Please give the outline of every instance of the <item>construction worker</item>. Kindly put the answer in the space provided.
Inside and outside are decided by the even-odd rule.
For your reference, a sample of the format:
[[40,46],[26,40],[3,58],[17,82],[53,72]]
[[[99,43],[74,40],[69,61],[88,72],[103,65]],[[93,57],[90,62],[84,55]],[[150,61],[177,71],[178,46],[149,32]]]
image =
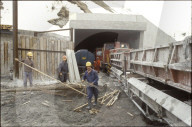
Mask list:
[[87,87],[87,91],[88,105],[86,108],[90,110],[91,108],[91,104],[92,106],[91,101],[93,94],[95,98],[94,106],[97,105],[98,91],[99,90],[95,87],[94,87],[90,85],[94,85],[98,86],[98,76],[97,72],[93,69],[92,70],[92,66],[91,62],[86,62],[86,66],[87,70],[86,70],[84,75],[83,78],[82,82],[84,82],[86,79],[89,84]]
[[59,70],[59,80],[62,82],[66,82],[68,73],[68,66],[67,61],[67,57],[65,55],[61,58],[63,58],[63,60],[59,65],[58,72]]
[[95,71],[96,69],[99,74],[100,71],[100,60],[98,56],[95,63]]
[[[28,78],[30,83],[30,87],[32,87],[33,83],[32,85],[32,69],[24,65],[24,78],[23,83],[25,88],[27,88],[27,78]],[[28,52],[27,54],[27,58],[24,60],[22,60],[20,61],[32,67],[34,67],[34,64],[32,60],[33,55],[32,52]],[[24,91],[23,94],[26,94]],[[33,94],[33,92],[30,93]],[[16,59],[18,60],[17,57]]]

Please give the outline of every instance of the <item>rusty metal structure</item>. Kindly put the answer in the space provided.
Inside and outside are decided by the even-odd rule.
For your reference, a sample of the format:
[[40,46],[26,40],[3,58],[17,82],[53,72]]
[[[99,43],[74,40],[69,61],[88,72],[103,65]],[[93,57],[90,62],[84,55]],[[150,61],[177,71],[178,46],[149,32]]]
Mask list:
[[[153,80],[162,83],[164,88],[165,86],[180,90],[191,96],[191,60],[191,37],[187,37],[182,41],[170,43],[171,44],[153,48],[143,49],[138,49],[132,50],[128,49],[126,50],[116,49],[110,50],[110,62],[112,66],[111,69],[112,75],[119,79],[121,82],[121,87],[132,101],[140,110],[145,116],[151,120],[165,122],[172,126],[191,126],[191,105],[176,98],[166,93],[166,88],[165,90],[161,90],[152,85],[147,84],[149,83],[147,79]],[[142,101],[142,105],[138,104],[138,100]],[[190,97],[186,97],[190,103]],[[151,114],[150,110],[152,110],[155,114]],[[133,77],[135,73],[138,76]],[[174,89],[169,89],[167,91],[171,91]],[[177,93],[178,95],[181,93]]]

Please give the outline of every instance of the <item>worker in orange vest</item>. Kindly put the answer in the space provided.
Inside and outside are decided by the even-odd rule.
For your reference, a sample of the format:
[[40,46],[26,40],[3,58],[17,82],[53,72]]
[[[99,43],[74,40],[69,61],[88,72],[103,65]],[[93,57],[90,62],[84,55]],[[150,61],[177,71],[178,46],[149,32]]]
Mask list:
[[95,62],[94,60],[94,67],[95,69],[99,74],[100,70],[100,60],[98,56]]

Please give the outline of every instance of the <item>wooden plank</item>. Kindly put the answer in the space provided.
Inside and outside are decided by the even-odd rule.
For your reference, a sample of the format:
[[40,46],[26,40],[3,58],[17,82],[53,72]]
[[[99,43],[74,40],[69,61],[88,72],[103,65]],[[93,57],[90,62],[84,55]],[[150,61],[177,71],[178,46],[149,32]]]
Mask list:
[[[19,64],[19,79],[22,79],[22,75],[21,77],[22,73],[22,66],[23,65]],[[18,48],[21,48],[21,36],[18,36]],[[21,60],[22,58],[22,53],[20,49],[18,52],[18,59]]]
[[[44,56],[43,55],[44,59],[43,57],[44,65],[44,72],[47,73],[47,68],[46,70],[47,66],[47,62],[46,57],[47,59],[47,53],[45,52],[43,52]],[[47,50],[47,39],[45,37],[43,40],[43,49],[46,50]]]
[[[41,67],[40,60],[40,52],[37,52],[37,56],[36,67],[39,71],[40,69],[40,65]],[[41,48],[40,47],[40,38],[37,38],[37,49]],[[39,79],[41,79],[40,75],[41,76],[38,72],[37,74],[37,79],[41,80]]]
[[[51,59],[52,63],[52,71],[51,72],[53,78],[55,74],[55,55],[56,54],[52,53],[52,61]],[[54,50],[54,46],[55,42],[52,38],[52,44],[51,42],[52,47],[51,48],[53,52]]]
[[11,41],[9,45],[10,45],[9,48],[10,46],[9,50],[10,48],[10,54],[9,52],[10,56],[10,67],[13,71],[13,45]]
[[5,71],[4,64],[4,43],[6,42],[2,41],[1,46],[1,75],[4,75],[5,74],[4,69]]
[[75,56],[74,50],[71,50],[72,61],[73,65],[72,63],[74,70],[75,76],[75,80],[76,82],[80,82],[81,81],[78,68],[77,63]]
[[[33,37],[30,36],[29,39],[29,49],[33,49]],[[33,53],[33,58],[32,59],[34,63],[34,51],[29,50]],[[32,75],[33,79],[35,77],[35,73],[33,71]]]
[[[30,40],[29,36],[25,36],[25,48],[28,49],[29,49],[29,42],[30,44],[29,40],[30,42],[29,38]],[[30,51],[26,51],[26,55],[27,53],[28,52]]]
[[56,86],[55,84],[53,85],[38,86],[36,86],[25,88],[20,87],[22,88],[15,88],[5,89],[1,89],[1,92],[16,92],[31,91],[37,91],[52,90],[68,90],[72,88],[75,89],[81,89],[85,88],[83,87],[78,84],[74,85],[75,84],[66,84],[71,86],[70,88],[65,85],[61,84],[57,84]]
[[[33,57],[34,67],[37,68],[37,53],[35,50],[33,53]],[[34,37],[32,39],[33,46],[32,47],[33,49],[37,49],[37,39],[38,38]],[[37,79],[37,72],[33,72],[33,76],[35,76],[32,78]]]
[[[21,36],[21,48],[25,48],[25,36]],[[23,60],[26,59],[26,51],[22,51],[22,55],[21,59]],[[22,71],[21,75],[21,79],[23,79],[24,66],[22,64],[21,71]]]
[[[58,67],[62,59],[60,58],[62,57],[61,53],[58,53],[58,61],[57,59],[58,63]],[[61,51],[61,40],[58,40],[58,51]]]
[[74,78],[75,73],[74,75],[74,70],[72,65],[73,63],[72,64],[71,50],[66,49],[68,50],[66,50],[66,55],[68,59],[67,59],[69,71],[69,80],[72,84],[75,80],[75,76]]
[[5,75],[8,75],[8,42],[4,42],[4,71]]
[[[23,36],[21,36],[21,48],[25,48],[25,37]],[[26,58],[26,54],[24,50],[23,49],[21,59],[25,59]]]
[[10,73],[10,70],[13,70],[13,56],[12,58],[13,54],[12,43],[10,42],[8,42],[8,70]]
[[33,37],[29,37],[29,49],[34,49]]
[[[44,56],[44,53],[42,52],[40,52],[40,71],[44,72],[44,58],[43,60]],[[44,49],[43,48],[43,42],[44,44],[43,38],[38,39],[40,40],[40,50]]]
[[[48,52],[47,53],[47,74],[50,75],[50,54],[52,53]],[[48,38],[47,43],[47,50],[50,50],[50,45],[51,41],[50,38]]]
[[[29,36],[25,36],[25,49],[29,49],[29,42],[30,44],[29,40],[30,42],[29,38],[30,40]],[[27,59],[27,53],[30,51],[25,51],[26,55],[25,53],[26,57]],[[24,70],[24,67],[23,68]],[[23,74],[23,76],[24,76],[24,75]]]
[[[57,78],[57,74],[58,62],[58,53],[55,52],[54,55],[55,55],[54,59],[55,57],[54,62],[55,60],[55,64],[54,73],[55,71],[54,77]],[[55,40],[55,44],[54,45],[55,49],[53,50],[58,51],[58,40]]]
[[[52,76],[52,66],[53,68],[52,63],[53,63],[52,58],[52,53],[50,53],[49,62],[49,68],[50,66],[49,71],[49,75]],[[52,50],[52,39],[50,37],[49,49]]]

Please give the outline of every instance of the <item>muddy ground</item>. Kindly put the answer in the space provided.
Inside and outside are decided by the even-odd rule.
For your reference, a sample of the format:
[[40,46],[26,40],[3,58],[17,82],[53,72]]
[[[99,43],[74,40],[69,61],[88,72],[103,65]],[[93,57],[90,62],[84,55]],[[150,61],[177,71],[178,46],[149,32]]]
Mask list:
[[[71,90],[59,91],[52,90],[52,92],[58,93],[64,96],[57,95],[53,95],[39,91],[35,91],[32,95],[28,91],[24,96],[22,92],[10,93],[12,92],[6,93],[1,93],[1,125],[4,126],[152,126],[154,125],[149,125],[143,117],[141,113],[130,100],[123,91],[121,92],[118,100],[111,107],[107,107],[104,105],[99,104],[93,108],[100,110],[98,111],[100,112],[92,116],[86,108],[82,108],[82,112],[74,112],[73,109],[87,102],[87,98]],[[99,77],[100,79],[99,84],[101,85],[108,84],[107,91],[111,91],[114,89],[119,89],[119,87],[115,85],[115,79],[112,79],[103,73],[99,73]],[[105,94],[105,90],[99,92],[99,97]],[[70,102],[66,102],[62,100],[73,100]],[[133,114],[132,117],[129,113]]]

